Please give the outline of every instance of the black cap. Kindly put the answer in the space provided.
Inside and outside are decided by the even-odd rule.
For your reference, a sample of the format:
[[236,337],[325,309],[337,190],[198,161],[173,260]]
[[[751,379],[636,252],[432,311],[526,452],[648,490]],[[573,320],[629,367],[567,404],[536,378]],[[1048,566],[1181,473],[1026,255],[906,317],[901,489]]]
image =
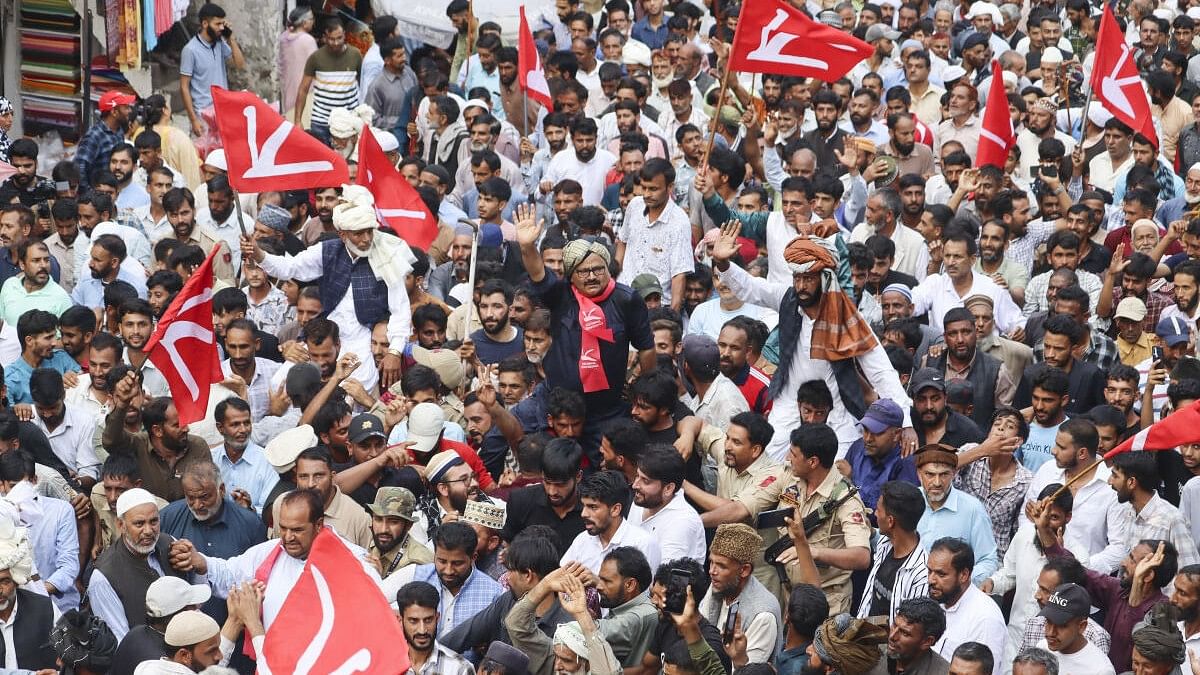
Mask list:
[[1058,586],[1038,614],[1054,625],[1062,625],[1071,620],[1085,617],[1090,614],[1091,606],[1091,600],[1088,591],[1077,584],[1069,583]]
[[943,374],[936,369],[926,367],[918,370],[913,376],[910,381],[909,390],[910,395],[915,395],[927,387],[933,387],[942,392],[946,392],[946,382]]
[[374,437],[382,438],[386,440],[388,436],[384,429],[382,421],[375,415],[368,413],[361,413],[353,418],[348,429],[348,435],[350,442],[357,444],[362,444],[368,439]]

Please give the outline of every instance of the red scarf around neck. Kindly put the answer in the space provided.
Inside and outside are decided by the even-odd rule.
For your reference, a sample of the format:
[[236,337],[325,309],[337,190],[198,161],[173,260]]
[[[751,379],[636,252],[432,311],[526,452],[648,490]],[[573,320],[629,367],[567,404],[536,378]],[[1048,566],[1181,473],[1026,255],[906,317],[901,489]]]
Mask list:
[[610,343],[614,341],[613,333],[607,322],[607,318],[599,304],[607,300],[615,288],[616,282],[610,278],[609,283],[601,293],[593,298],[584,295],[572,285],[571,289],[579,306],[578,319],[581,329],[581,348],[579,360],[579,374],[584,393],[590,393],[610,388],[599,351],[599,339]]

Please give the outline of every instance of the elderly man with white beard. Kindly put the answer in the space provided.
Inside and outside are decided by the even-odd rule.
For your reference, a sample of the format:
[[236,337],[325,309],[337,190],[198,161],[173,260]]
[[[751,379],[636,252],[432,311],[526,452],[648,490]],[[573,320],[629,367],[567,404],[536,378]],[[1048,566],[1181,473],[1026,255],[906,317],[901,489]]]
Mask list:
[[[1167,224],[1186,219],[1191,210],[1200,205],[1200,162],[1196,162],[1189,167],[1184,177],[1184,191],[1182,195],[1163,202],[1156,211],[1155,218],[1158,222]],[[1182,236],[1180,232],[1176,237]]]
[[[174,569],[195,573],[199,583],[209,582],[215,596],[223,599],[243,584],[265,578],[262,602],[262,621],[264,629],[269,629],[302,573],[314,541],[325,527],[322,497],[315,489],[303,489],[289,492],[280,498],[279,516],[276,525],[282,536],[253,546],[240,555],[226,559],[200,554],[192,541],[182,539],[171,544],[170,563]],[[369,561],[364,549],[338,535],[332,531],[358,560],[366,573],[376,585],[382,584],[379,573]]]
[[155,496],[140,487],[125,491],[117,500],[116,509],[117,533],[121,536],[97,558],[88,588],[92,611],[108,625],[119,642],[131,628],[145,622],[145,596],[150,584],[158,578],[167,574],[186,578],[185,574],[172,569],[170,562],[171,537],[160,532],[160,516]]
[[[323,280],[320,287],[325,316],[339,325],[344,352],[360,355],[360,365],[353,375],[368,390],[372,390],[378,382],[384,390],[399,381],[403,350],[411,332],[411,313],[404,280],[415,258],[405,242],[388,234],[377,234],[378,222],[373,198],[364,186],[348,185],[343,188],[342,202],[333,208],[333,223],[340,237],[309,248],[295,257],[266,254],[253,239],[243,236],[241,240],[241,255],[258,263],[272,277],[302,281]],[[377,370],[373,359],[365,358],[370,354],[372,328],[387,315],[389,349]]]

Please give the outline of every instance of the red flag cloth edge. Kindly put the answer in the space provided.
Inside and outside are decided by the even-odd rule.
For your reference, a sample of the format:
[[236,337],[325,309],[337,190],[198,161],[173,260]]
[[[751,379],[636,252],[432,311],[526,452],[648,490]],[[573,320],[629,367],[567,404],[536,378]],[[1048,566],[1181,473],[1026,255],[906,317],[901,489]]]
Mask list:
[[378,219],[388,228],[411,246],[426,250],[438,234],[438,223],[416,191],[388,160],[377,140],[367,125],[363,126],[359,142],[359,169],[357,175],[357,183],[371,191],[375,199]]
[[731,51],[729,68],[736,71],[772,73],[789,76],[812,77],[828,82],[835,82],[875,51],[873,46],[849,34],[814,20],[782,0],[757,0],[743,4]]
[[1001,169],[1005,167],[1010,151],[1016,140],[1011,121],[1006,91],[1003,86],[1002,69],[998,60],[992,60],[992,76],[981,128],[976,166],[991,165]]
[[1106,3],[1097,37],[1090,84],[1093,98],[1118,119],[1151,141],[1155,148],[1160,148],[1154,125],[1152,109],[1143,85],[1132,50],[1125,42],[1125,38],[1118,25],[1110,3]]
[[[148,358],[167,379],[181,425],[199,421],[206,417],[211,385],[223,379],[212,320],[213,259],[228,245],[222,242],[214,247],[199,268],[192,274],[166,310],[144,348]],[[194,397],[179,369],[184,368],[196,390]],[[177,323],[183,328],[178,335],[172,330]],[[169,341],[170,347],[163,343],[164,338]]]
[[1200,442],[1200,399],[1187,406],[1178,410],[1129,438],[1104,455],[1105,460],[1125,452],[1146,450],[1150,451],[1169,450],[1184,444]]
[[540,103],[548,109],[553,107],[548,85],[542,68],[540,56],[526,17],[524,5],[519,8],[520,23],[519,28],[518,72],[519,85],[528,97]]

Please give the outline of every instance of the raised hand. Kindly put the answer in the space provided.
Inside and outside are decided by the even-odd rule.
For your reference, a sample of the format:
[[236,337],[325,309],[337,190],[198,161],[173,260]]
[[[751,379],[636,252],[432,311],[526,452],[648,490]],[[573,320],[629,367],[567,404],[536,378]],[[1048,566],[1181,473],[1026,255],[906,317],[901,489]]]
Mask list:
[[715,265],[725,270],[729,261],[739,254],[740,246],[737,241],[741,228],[741,221],[731,220],[721,226],[721,233],[714,245],[711,257]]
[[243,259],[248,260],[252,260],[259,263],[266,256],[258,245],[256,240],[251,237],[243,234],[240,238],[240,251]]
[[848,142],[840,153],[835,147],[834,153],[839,162],[852,174],[856,174],[858,170],[859,152],[855,144]]
[[518,245],[523,246],[535,246],[542,233],[544,225],[544,220],[538,218],[535,205],[527,204],[518,205],[514,212],[514,223]]
[[560,579],[561,590],[558,594],[559,601],[563,608],[573,616],[580,616],[588,613],[586,591],[584,585],[577,578],[568,575]]
[[347,352],[339,357],[335,370],[334,377],[340,382],[345,381],[357,368],[360,364],[359,356],[351,352]]

